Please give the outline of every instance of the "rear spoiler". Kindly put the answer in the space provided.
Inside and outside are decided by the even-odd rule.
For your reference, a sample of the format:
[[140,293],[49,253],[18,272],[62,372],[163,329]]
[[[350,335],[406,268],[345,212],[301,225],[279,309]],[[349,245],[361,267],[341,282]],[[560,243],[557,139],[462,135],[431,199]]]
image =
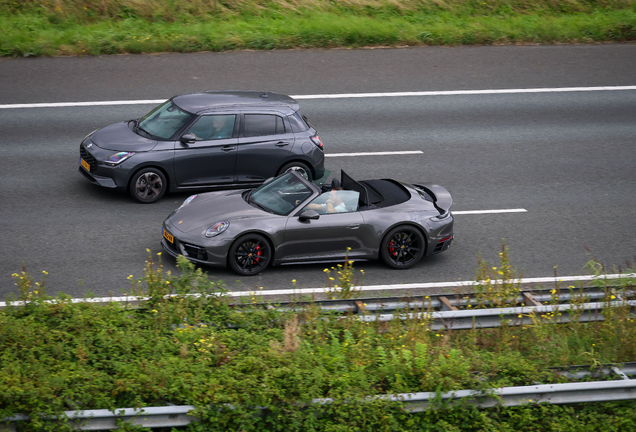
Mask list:
[[447,213],[452,205],[452,198],[449,192],[443,187],[439,185],[431,184],[414,184],[415,187],[422,190],[432,197],[435,208],[439,211],[441,215]]

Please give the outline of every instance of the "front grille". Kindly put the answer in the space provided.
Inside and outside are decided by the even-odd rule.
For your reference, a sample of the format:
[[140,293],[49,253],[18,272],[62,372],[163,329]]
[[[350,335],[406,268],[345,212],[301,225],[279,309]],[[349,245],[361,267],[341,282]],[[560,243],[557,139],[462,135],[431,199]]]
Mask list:
[[94,171],[97,167],[97,162],[96,158],[91,155],[84,147],[83,145],[80,145],[80,156],[90,165],[91,169],[91,171]]
[[207,261],[207,253],[206,249],[201,247],[185,243],[181,243],[186,256],[197,259],[198,260]]

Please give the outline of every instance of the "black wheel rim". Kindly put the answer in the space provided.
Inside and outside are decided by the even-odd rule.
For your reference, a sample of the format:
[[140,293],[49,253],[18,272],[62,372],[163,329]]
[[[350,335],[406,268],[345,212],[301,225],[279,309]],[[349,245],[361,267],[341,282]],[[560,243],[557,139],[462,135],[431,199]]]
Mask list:
[[239,245],[234,254],[235,264],[240,271],[247,274],[255,273],[264,268],[267,263],[269,258],[268,253],[268,246],[262,241],[258,239],[247,239]]
[[163,182],[160,176],[153,172],[148,172],[140,175],[137,179],[135,186],[135,192],[139,198],[145,201],[158,197],[162,190],[163,186]]
[[396,233],[390,238],[387,244],[387,250],[388,256],[392,263],[398,266],[406,266],[410,264],[418,258],[421,252],[422,248],[420,237],[414,231],[408,230],[404,230]]

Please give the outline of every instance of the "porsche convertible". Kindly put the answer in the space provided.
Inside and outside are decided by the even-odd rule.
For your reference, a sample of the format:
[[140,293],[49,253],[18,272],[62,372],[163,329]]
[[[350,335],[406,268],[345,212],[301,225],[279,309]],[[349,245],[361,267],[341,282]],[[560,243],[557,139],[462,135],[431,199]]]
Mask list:
[[453,216],[450,210],[452,199],[450,193],[442,186],[431,184],[411,184],[389,179],[357,181],[341,171],[340,182],[336,178],[329,184],[320,185],[311,182],[296,172],[292,171],[266,181],[256,189],[204,193],[190,196],[164,220],[162,232],[162,246],[171,256],[183,255],[196,264],[229,267],[239,275],[248,276],[260,273],[269,265],[342,261],[347,258],[353,262],[380,258],[393,269],[407,269],[416,264],[422,257],[440,253],[448,249],[453,239]]

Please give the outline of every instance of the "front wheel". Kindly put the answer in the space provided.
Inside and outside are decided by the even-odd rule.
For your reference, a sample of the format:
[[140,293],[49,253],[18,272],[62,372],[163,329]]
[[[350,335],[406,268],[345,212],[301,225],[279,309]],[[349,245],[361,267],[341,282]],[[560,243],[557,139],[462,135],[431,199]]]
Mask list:
[[230,249],[228,258],[229,264],[233,271],[243,276],[251,276],[260,272],[266,268],[271,259],[272,252],[268,242],[263,236],[256,234],[246,234],[234,242]]
[[167,182],[165,176],[160,170],[153,168],[143,168],[132,177],[129,187],[129,192],[132,197],[139,202],[144,203],[153,203],[160,199],[165,194],[167,187]]
[[382,241],[380,254],[384,262],[389,266],[395,269],[406,269],[412,267],[423,257],[425,249],[424,238],[421,232],[414,227],[408,226],[399,226],[389,231]]
[[310,168],[305,164],[301,162],[291,162],[286,164],[278,171],[278,175],[280,175],[289,172],[294,171],[301,175],[305,178],[310,181],[312,180],[312,176]]

